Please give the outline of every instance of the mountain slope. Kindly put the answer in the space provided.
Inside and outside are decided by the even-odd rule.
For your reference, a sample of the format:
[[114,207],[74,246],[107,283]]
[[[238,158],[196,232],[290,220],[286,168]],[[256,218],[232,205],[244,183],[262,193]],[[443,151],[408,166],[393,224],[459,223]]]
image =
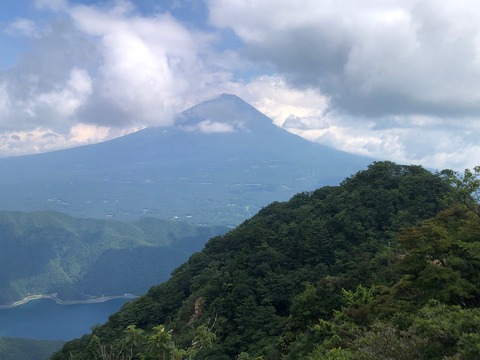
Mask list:
[[[192,256],[189,261],[177,269],[170,280],[152,289],[144,296],[128,304],[119,312],[111,316],[106,324],[93,330],[95,336],[89,335],[66,344],[52,359],[67,359],[72,353],[75,359],[88,359],[96,343],[124,345],[126,327],[130,325],[149,331],[158,324],[165,324],[174,331],[176,343],[183,347],[189,347],[195,329],[202,325],[212,329],[216,336],[211,349],[203,349],[197,358],[222,359],[249,358],[246,353],[266,359],[279,359],[283,355],[290,359],[304,358],[333,333],[336,339],[346,335],[345,342],[357,337],[369,321],[369,309],[377,307],[388,313],[392,302],[390,286],[400,281],[409,286],[392,265],[405,258],[398,242],[398,235],[403,228],[412,226],[421,220],[435,216],[442,208],[441,200],[450,189],[443,179],[417,166],[402,166],[387,162],[377,163],[347,179],[339,187],[323,187],[311,193],[301,193],[284,203],[272,203],[253,217],[225,235],[211,239],[202,251]],[[418,309],[426,301],[418,302],[415,297],[411,303],[400,300],[398,307]],[[374,306],[370,305],[374,285],[384,298]],[[411,313],[398,318],[408,328]],[[333,323],[327,322],[333,317],[339,316]],[[383,336],[380,332],[365,336]],[[426,262],[421,258],[415,266],[422,264]],[[419,314],[419,322],[427,317]],[[351,356],[344,359],[367,358]],[[420,278],[419,283],[427,279]]]
[[20,211],[43,210],[55,210],[79,216],[103,218],[135,219],[144,214],[168,219],[177,218],[199,224],[207,223],[212,224],[235,225],[254,214],[262,207],[275,200],[285,200],[301,191],[312,190],[320,186],[338,183],[341,179],[366,166],[371,160],[324,147],[310,142],[273,125],[271,120],[236,96],[224,94],[215,99],[200,104],[178,115],[175,128],[150,128],[107,142],[39,155],[0,159],[0,195],[3,209]]
[[37,340],[0,337],[0,358],[3,360],[44,360],[56,350],[60,348],[64,343],[64,341],[57,341]]
[[171,222],[154,218],[144,218],[133,223],[112,220],[80,219],[63,214],[51,212],[20,213],[1,211],[0,219],[0,304],[16,301],[30,294],[46,294],[57,293],[62,300],[81,299],[91,296],[116,295],[127,293],[142,294],[152,285],[167,279],[173,269],[184,261],[194,252],[200,250],[209,238],[226,230],[220,227],[200,227],[177,222]]

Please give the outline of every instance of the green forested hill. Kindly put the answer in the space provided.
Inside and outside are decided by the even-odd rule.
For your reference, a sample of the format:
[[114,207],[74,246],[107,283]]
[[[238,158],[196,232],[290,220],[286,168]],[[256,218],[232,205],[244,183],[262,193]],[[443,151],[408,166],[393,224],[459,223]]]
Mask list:
[[0,337],[0,355],[2,360],[44,360],[53,352],[58,349],[63,345],[64,341],[35,340],[29,339],[20,339],[16,338]]
[[463,206],[444,202],[455,193],[445,175],[434,175],[419,166],[402,166],[389,162],[379,162],[345,180],[339,187],[325,187],[311,193],[298,194],[288,202],[269,205],[252,218],[225,235],[210,239],[204,250],[194,255],[174,272],[170,280],[149,290],[147,294],[125,306],[104,325],[94,329],[93,333],[68,343],[52,359],[91,359],[103,352],[103,358],[166,359],[367,359],[474,359],[480,357],[480,275],[480,217]]
[[208,239],[217,234],[225,232],[224,228],[202,227],[150,218],[144,218],[136,222],[128,222],[108,220],[82,219],[54,212],[37,212],[27,213],[1,211],[0,219],[0,304],[16,301],[30,294],[44,294],[57,293],[61,299],[81,299],[89,296],[114,295],[129,293],[139,294],[145,292],[151,285],[166,280],[173,269],[184,261],[194,252],[200,250]]

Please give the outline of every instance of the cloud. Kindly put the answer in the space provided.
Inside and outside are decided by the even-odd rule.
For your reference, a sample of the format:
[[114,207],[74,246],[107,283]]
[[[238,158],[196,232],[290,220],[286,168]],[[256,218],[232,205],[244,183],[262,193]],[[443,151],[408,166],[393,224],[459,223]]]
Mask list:
[[[172,124],[174,115],[205,97],[205,90],[225,77],[224,73],[212,71],[203,61],[214,37],[207,33],[189,29],[167,13],[139,14],[132,2],[116,1],[99,5],[80,5],[59,0],[36,0],[35,5],[52,16],[39,22],[29,19],[20,19],[11,23],[6,30],[8,35],[29,37],[30,49],[14,67],[0,75],[0,133],[16,132],[29,135],[20,138],[41,139],[35,134],[48,133],[59,134],[58,147],[69,146],[59,139],[73,139],[70,134],[77,124],[89,124],[97,128],[110,128],[112,134],[124,129],[136,129],[151,125],[166,126]],[[25,153],[38,151],[54,144],[37,145],[21,141]],[[9,146],[3,146],[3,154],[8,154]],[[16,144],[15,154],[20,153],[20,144]]]
[[62,148],[78,146],[107,140],[111,138],[124,135],[138,129],[133,128],[120,130],[89,124],[79,123],[71,127],[67,132],[59,133],[50,130],[46,130],[39,127],[25,131],[19,131],[3,132],[0,136],[0,153],[6,153],[13,156],[36,153],[40,153],[57,150]]
[[449,168],[461,169],[474,167],[479,161],[475,153],[479,148],[477,139],[480,135],[480,123],[476,117],[463,117],[460,123],[457,118],[428,115],[386,116],[375,118],[338,113],[329,109],[329,99],[316,90],[300,90],[288,83],[281,74],[257,77],[246,83],[232,82],[223,90],[237,94],[273,119],[274,123],[288,131],[312,141],[341,150],[378,159],[388,159],[402,163],[415,163],[438,169]]
[[90,95],[92,91],[92,81],[88,73],[84,69],[73,68],[70,72],[69,77],[66,82],[64,87],[56,89],[52,91],[39,94],[38,96],[29,103],[28,113],[32,116],[38,116],[39,111],[41,113],[43,109],[47,112],[62,119],[68,118],[76,114],[79,108],[83,105]]
[[7,87],[6,83],[0,83],[0,118],[4,118],[10,115],[11,104],[11,100]]
[[234,132],[235,128],[231,124],[220,122],[212,121],[207,119],[200,122],[194,125],[180,126],[183,130],[188,131],[199,131],[203,133],[227,133]]
[[56,128],[56,131],[68,131],[70,126],[78,122],[78,113],[91,97],[94,79],[92,77],[92,60],[95,56],[94,47],[70,24],[64,21],[58,21],[50,24],[39,32],[40,36],[31,38],[31,49],[18,62],[13,68],[0,74],[0,133],[4,131],[25,131],[40,127],[49,128]]
[[92,80],[86,70],[73,67],[62,81],[55,81],[47,80],[32,72],[26,72],[19,76],[15,73],[10,72],[0,80],[0,112],[1,116],[0,125],[4,130],[18,130],[38,127],[40,121],[45,126],[57,126],[63,129],[76,120],[76,115],[79,110],[87,102],[92,90]]
[[233,29],[247,46],[249,56],[273,65],[292,84],[299,88],[316,88],[330,99],[330,106],[339,111],[361,116],[376,116],[412,114],[463,116],[477,114],[480,109],[480,10],[475,1],[462,1],[455,3],[432,1],[387,1],[339,2],[306,0],[299,4],[287,0],[274,2],[265,0],[253,2],[222,0],[210,0],[210,20],[214,25]]
[[277,126],[282,126],[286,119],[292,115],[303,118],[320,118],[328,106],[328,98],[324,96],[314,89],[300,90],[293,87],[286,82],[284,76],[278,75],[264,75],[253,78],[246,82],[230,82],[225,84],[223,88],[225,92],[235,93],[263,113],[270,117]]
[[458,126],[458,119],[449,119],[422,116],[418,118],[414,116],[397,119],[381,119],[383,123],[390,122],[390,126],[378,126],[378,122],[365,118],[354,118],[347,116],[341,117],[327,112],[323,117],[315,119],[309,124],[310,119],[296,118],[290,118],[284,124],[284,129],[308,139],[337,149],[378,159],[390,159],[402,163],[410,163],[419,164],[437,169],[451,168],[458,169],[472,168],[478,164],[478,157],[475,153],[479,150],[478,139],[480,132],[478,130],[478,119],[463,119],[463,124]]
[[[97,102],[92,103],[92,108],[86,115],[96,112],[98,107],[109,107],[117,113],[116,122],[123,122],[135,120],[147,124],[167,125],[172,123],[172,116],[183,107],[185,95],[205,85],[207,75],[199,58],[202,47],[208,43],[208,36],[191,32],[166,13],[147,18],[134,14],[130,3],[121,2],[107,11],[87,6],[77,6],[70,12],[73,20],[81,31],[98,39],[101,53],[101,63],[98,69],[96,93]],[[124,115],[119,119],[120,114]]]
[[65,0],[35,0],[34,3],[37,8],[42,9],[47,9],[55,11],[66,10],[68,9],[69,5],[67,1]]
[[[151,5],[148,11],[136,7],[146,3],[121,0],[104,2],[53,0],[35,0],[28,12],[7,22],[1,33],[6,71],[0,73],[0,155],[15,155],[56,149],[105,140],[151,125],[167,126],[173,124],[177,112],[224,92],[236,94],[273,119],[276,125],[314,141],[346,151],[408,163],[419,163],[432,167],[470,167],[476,164],[480,131],[480,10],[475,1],[460,0],[454,3],[429,0],[398,0],[350,2],[320,0],[276,1],[206,0],[209,10],[209,24],[205,24],[205,9],[201,1],[169,2]],[[215,119],[206,119],[195,130],[210,132],[237,130],[237,124],[229,125]],[[16,64],[11,65],[20,51],[24,51]]]
[[5,32],[10,35],[19,35],[29,37],[35,37],[39,36],[38,31],[36,25],[32,20],[23,18],[19,18],[11,23],[6,27]]
[[[296,3],[287,0],[271,1],[209,0],[209,21],[213,26],[233,30],[245,45],[237,53],[251,62],[256,62],[266,68],[270,67],[281,84],[278,88],[282,94],[301,94],[316,100],[305,103],[305,99],[290,101],[285,96],[272,92],[257,105],[287,130],[317,142],[350,152],[408,163],[418,163],[433,167],[473,167],[479,160],[475,154],[478,149],[480,102],[480,9],[475,1],[446,2],[407,0],[340,2],[308,0]],[[269,88],[260,85],[258,79],[249,83],[254,89]]]

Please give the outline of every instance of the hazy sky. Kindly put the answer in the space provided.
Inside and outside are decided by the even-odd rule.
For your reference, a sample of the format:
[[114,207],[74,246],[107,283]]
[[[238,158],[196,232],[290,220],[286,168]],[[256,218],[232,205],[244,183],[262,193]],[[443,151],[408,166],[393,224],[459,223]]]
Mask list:
[[236,94],[272,118],[276,124],[314,141],[347,151],[405,163],[422,164],[429,167],[462,169],[480,164],[480,8],[477,1],[397,0],[211,0],[119,1],[16,0],[1,3],[0,11],[0,156],[34,153],[108,139],[148,126],[172,124],[174,114],[223,92]]

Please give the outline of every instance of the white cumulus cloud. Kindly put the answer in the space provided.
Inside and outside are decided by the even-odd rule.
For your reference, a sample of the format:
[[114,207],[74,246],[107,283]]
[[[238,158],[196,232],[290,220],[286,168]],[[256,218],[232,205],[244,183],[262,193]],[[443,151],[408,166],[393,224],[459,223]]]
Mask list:
[[182,129],[186,131],[199,131],[203,133],[227,133],[234,132],[236,128],[230,124],[221,122],[213,121],[207,119],[202,121],[197,124],[193,125],[181,126]]
[[347,151],[404,162],[420,163],[432,167],[471,167],[478,163],[478,156],[472,156],[478,148],[480,103],[480,9],[476,1],[441,2],[430,0],[347,1],[305,0],[294,2],[287,0],[269,1],[209,0],[210,22],[217,27],[233,30],[246,46],[239,53],[249,61],[272,67],[278,76],[285,81],[284,89],[302,94],[315,93],[324,100],[309,106],[307,111],[292,108],[290,116],[284,111],[289,101],[276,94],[272,94],[272,109],[283,109],[272,115],[278,124],[283,120],[285,128],[309,139]]
[[441,2],[431,0],[413,1],[396,0],[382,1],[370,0],[359,2],[337,1],[307,1],[294,2],[287,0],[272,1],[262,0],[253,2],[229,0],[210,0],[210,19],[215,26],[232,28],[248,47],[250,56],[273,65],[293,84],[300,88],[315,87],[331,99],[330,105],[337,110],[357,115],[378,116],[409,113],[464,115],[480,111],[480,9],[475,1]]
[[[189,29],[167,13],[143,14],[138,13],[133,2],[115,1],[98,5],[82,5],[60,0],[36,0],[35,5],[44,11],[53,12],[54,18],[50,21],[39,23],[25,19],[14,21],[7,29],[12,36],[24,35],[31,38],[31,48],[14,67],[0,76],[0,132],[4,134],[30,132],[31,136],[19,136],[23,139],[31,139],[31,146],[27,140],[15,143],[15,154],[20,153],[21,144],[25,153],[35,152],[44,147],[35,143],[39,133],[52,133],[60,135],[49,139],[49,144],[57,141],[58,148],[75,144],[69,133],[79,124],[90,124],[98,128],[110,128],[109,134],[118,133],[124,129],[136,129],[152,125],[166,126],[172,124],[174,115],[207,96],[204,90],[226,75],[209,70],[203,59],[205,53],[209,51],[213,37],[207,33]],[[71,144],[63,143],[63,138],[72,140]],[[3,145],[4,154],[10,154]]]
[[[22,45],[10,57],[6,54],[3,66],[9,68],[0,74],[0,156],[44,151],[103,140],[151,125],[169,126],[173,124],[175,114],[202,101],[224,92],[236,94],[273,119],[275,124],[311,140],[343,150],[385,159],[436,167],[471,167],[477,164],[480,123],[480,8],[476,1],[392,0],[379,1],[281,0],[207,0],[203,2],[168,2],[151,5],[148,11],[139,11],[140,2],[121,0],[94,2],[58,0],[34,0],[30,15],[37,10],[37,18],[23,15],[6,22],[2,31],[2,51],[15,41]],[[207,119],[197,131],[230,131],[230,125]],[[176,16],[194,5],[196,9],[183,17]],[[14,65],[9,65],[21,51],[22,55]],[[209,23],[203,23],[207,15]]]

